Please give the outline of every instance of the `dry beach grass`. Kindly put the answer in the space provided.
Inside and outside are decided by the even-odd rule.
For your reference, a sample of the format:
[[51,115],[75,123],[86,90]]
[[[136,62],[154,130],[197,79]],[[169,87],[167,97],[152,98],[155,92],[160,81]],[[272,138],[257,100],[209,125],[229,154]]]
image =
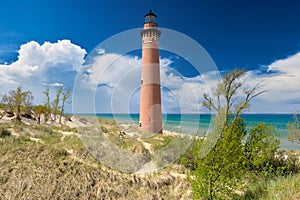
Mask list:
[[0,159],[0,199],[103,199],[162,199],[162,197],[172,199],[189,199],[189,185],[186,179],[176,175],[178,171],[182,170],[180,166],[173,166],[159,172],[144,175],[122,173],[108,168],[102,165],[91,156],[79,138],[77,133],[68,131],[64,128],[42,126],[38,129],[36,125],[24,125],[0,124],[10,131],[15,135],[2,138],[0,142],[0,154],[2,155]]
[[[90,154],[79,129],[73,127],[87,128],[89,124],[89,119],[78,119],[73,118],[73,122],[68,122],[68,126],[62,126],[58,124],[38,125],[33,122],[14,124],[6,120],[0,123],[1,130],[5,130],[13,135],[0,138],[0,199],[191,199],[191,189],[188,180],[187,169],[178,163],[173,164],[160,170],[149,173],[144,173],[157,168],[152,162],[148,162],[135,173],[123,173],[103,165]],[[99,128],[107,139],[121,149],[134,153],[154,155],[159,150],[171,144],[175,137],[182,138],[179,134],[166,131],[164,135],[140,137],[136,126],[127,124],[117,124],[113,121],[99,119]],[[300,174],[287,177],[283,177],[266,182],[262,181],[254,184],[252,188],[253,193],[257,193],[260,199],[296,199],[300,197]],[[119,141],[119,132],[124,131],[123,143]]]

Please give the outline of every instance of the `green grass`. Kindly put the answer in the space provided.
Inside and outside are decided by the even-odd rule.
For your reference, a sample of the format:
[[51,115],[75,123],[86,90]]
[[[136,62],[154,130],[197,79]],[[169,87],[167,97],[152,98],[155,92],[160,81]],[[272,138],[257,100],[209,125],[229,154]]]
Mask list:
[[240,199],[249,200],[255,199],[268,200],[291,200],[300,199],[300,173],[291,175],[283,176],[279,176],[265,177],[259,174],[247,173],[244,178],[245,179],[244,194]]
[[42,135],[38,137],[42,141],[46,144],[52,145],[55,144],[60,143],[62,135],[63,134],[58,133],[54,133],[50,135],[46,134],[48,135]]
[[122,136],[122,141],[120,141],[119,136],[119,134],[115,132],[111,132],[108,134],[108,138],[110,142],[116,145],[121,148],[125,149],[130,150],[136,145],[141,144],[141,142],[136,140],[137,139],[126,137],[127,136]]
[[168,145],[174,138],[175,137],[167,136],[160,135],[156,135],[148,138],[143,138],[143,141],[151,144],[154,151],[162,148]]
[[292,176],[292,175],[285,177],[280,177],[274,180],[272,180],[268,181],[266,190],[266,194],[260,199],[265,200],[293,200],[300,199],[300,174],[297,174]]

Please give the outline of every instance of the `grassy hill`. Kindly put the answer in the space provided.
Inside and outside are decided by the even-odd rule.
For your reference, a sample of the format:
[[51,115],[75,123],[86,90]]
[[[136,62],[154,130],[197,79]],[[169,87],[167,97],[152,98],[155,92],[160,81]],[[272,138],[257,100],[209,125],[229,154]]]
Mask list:
[[174,175],[176,170],[181,167],[173,166],[159,172],[146,175],[127,174],[112,170],[102,165],[90,155],[75,132],[71,132],[60,128],[47,127],[34,125],[28,126],[23,125],[1,124],[2,127],[13,133],[13,135],[2,138],[0,142],[0,182],[0,199],[57,199],[61,198],[66,199],[163,199],[189,199],[189,185],[186,179],[179,176]]
[[[133,174],[123,173],[109,168],[101,164],[94,158],[91,155],[80,139],[80,135],[75,128],[38,125],[34,124],[26,125],[27,124],[0,123],[0,199],[191,199],[191,189],[188,180],[187,169],[183,166],[177,163],[158,171],[145,174]],[[267,199],[265,200],[282,199],[289,200],[300,199],[300,173],[296,175],[276,178],[271,180],[255,179],[248,181],[248,186],[245,191],[241,191],[243,195],[240,199]],[[119,142],[118,137],[119,128],[115,126],[114,122],[104,120],[100,120],[101,124],[101,128],[111,142],[116,144],[121,148],[134,152],[140,152],[151,153],[163,147],[170,142],[173,136],[157,136],[140,140],[136,140],[129,137],[124,137],[122,143]]]

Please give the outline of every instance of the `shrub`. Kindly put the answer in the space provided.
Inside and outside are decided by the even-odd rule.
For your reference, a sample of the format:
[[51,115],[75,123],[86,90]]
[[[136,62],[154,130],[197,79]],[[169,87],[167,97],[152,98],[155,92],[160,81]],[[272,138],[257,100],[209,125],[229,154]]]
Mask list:
[[[199,152],[200,147],[198,146],[194,151],[198,154],[195,158],[195,170],[191,171],[191,175],[190,181],[192,186],[194,198],[199,199],[199,198],[206,199],[217,199],[238,198],[239,195],[236,192],[236,190],[240,189],[241,183],[241,176],[243,169],[243,164],[244,158],[242,144],[242,140],[246,134],[244,121],[241,119],[237,119],[234,123],[230,124],[226,130],[222,133],[221,133],[216,145],[212,149],[205,157],[201,158]],[[219,134],[213,132],[212,134]]]
[[7,128],[1,127],[0,130],[0,138],[3,138],[11,135],[11,132],[6,129]]
[[272,161],[275,157],[276,152],[279,148],[281,142],[275,137],[276,129],[272,126],[268,126],[263,123],[259,123],[250,129],[250,131],[245,143],[245,149],[246,167],[251,170],[266,171],[270,172],[274,171],[274,166],[272,165]]
[[299,153],[291,152],[293,151],[279,150],[281,151],[277,151],[276,154],[273,159],[271,159],[270,163],[276,171],[277,175],[284,175],[284,176],[298,173],[300,172],[300,168]]
[[290,140],[293,142],[298,142],[299,144],[300,140],[300,124],[297,113],[296,112],[293,116],[293,122],[288,122],[287,126],[286,127],[288,138]]
[[107,133],[108,133],[108,129],[104,126],[101,126],[101,128],[102,132]]

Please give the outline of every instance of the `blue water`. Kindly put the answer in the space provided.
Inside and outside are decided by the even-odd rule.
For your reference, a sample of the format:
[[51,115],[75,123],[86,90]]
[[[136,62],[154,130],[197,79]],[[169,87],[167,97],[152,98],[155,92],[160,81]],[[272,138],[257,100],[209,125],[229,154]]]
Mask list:
[[[163,114],[163,129],[166,130],[185,133],[188,134],[197,134],[202,135],[209,129],[211,121],[212,115],[208,114]],[[286,134],[286,127],[287,123],[293,121],[292,114],[245,114],[241,116],[245,121],[248,128],[257,123],[262,122],[268,125],[272,125],[276,127],[277,133],[281,135],[281,147],[288,149],[295,149],[300,150],[300,145],[290,142],[285,138]],[[96,116],[101,118],[119,121],[122,122],[139,124],[139,114],[97,114]]]
[[[164,129],[172,131],[179,130],[182,126],[186,126],[186,128],[195,128],[196,126],[201,130],[207,129],[210,125],[212,116],[209,114],[164,114],[163,117]],[[278,133],[284,133],[286,128],[287,123],[293,121],[291,114],[245,114],[241,116],[246,122],[247,126],[251,126],[256,123],[263,122],[268,125],[272,125],[276,127]],[[97,117],[108,119],[115,119],[116,121],[127,122],[138,124],[139,122],[139,114],[97,114]]]

